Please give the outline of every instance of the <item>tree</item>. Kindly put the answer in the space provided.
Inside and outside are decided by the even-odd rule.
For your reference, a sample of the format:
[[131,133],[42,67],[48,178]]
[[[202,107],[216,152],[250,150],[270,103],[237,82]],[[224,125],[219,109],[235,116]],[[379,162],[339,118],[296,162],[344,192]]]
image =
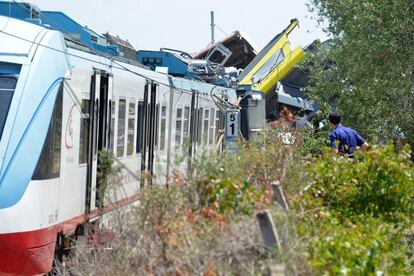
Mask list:
[[[319,54],[311,54],[308,58],[311,73],[310,84],[307,90],[309,96],[319,102],[326,109],[335,109],[343,115],[344,123],[353,127],[369,139],[376,142],[385,139],[389,140],[404,137],[412,146],[414,143],[414,0],[311,0],[310,10],[317,13],[319,22],[323,22],[327,26],[325,30],[332,38],[328,43],[328,47],[320,47]],[[324,60],[328,60],[329,64],[320,62],[321,52]]]

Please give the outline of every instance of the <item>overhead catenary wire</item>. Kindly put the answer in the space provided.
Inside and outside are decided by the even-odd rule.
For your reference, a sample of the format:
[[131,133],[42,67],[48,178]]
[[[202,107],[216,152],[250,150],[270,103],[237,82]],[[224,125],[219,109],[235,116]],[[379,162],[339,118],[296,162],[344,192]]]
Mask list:
[[[4,30],[0,32],[5,34],[45,48],[52,50],[71,56],[91,62],[106,66],[112,67],[138,76],[162,85],[166,87],[172,87],[174,90],[191,95],[195,92],[201,92],[193,89],[189,90],[181,88],[178,88],[171,82],[168,84],[147,76],[131,70],[118,62],[114,58],[114,56],[104,54],[77,40],[72,34],[65,32],[61,26],[48,16],[42,15],[60,28],[60,32],[64,33],[65,35],[71,39],[70,41],[76,44],[78,44],[86,48],[94,54],[103,58],[111,61],[111,65],[91,59],[65,51],[41,44],[40,42],[31,41],[22,37],[12,34],[5,32]],[[17,0],[12,0],[12,1],[28,11],[31,12],[31,10],[25,5],[16,1]],[[218,87],[218,85],[214,85],[210,91],[210,96],[213,100],[213,102],[217,104],[217,101],[211,96],[214,89]],[[219,26],[215,25],[217,27],[223,32],[225,33]],[[210,50],[212,50],[213,46]]]
[[[193,94],[194,90],[190,90],[178,88],[172,83],[167,84],[157,80],[131,70],[116,61],[113,56],[109,55],[105,55],[102,53],[79,41],[75,38],[69,33],[65,32],[61,26],[48,16],[42,15],[46,18],[52,22],[52,23],[61,28],[61,30],[59,30],[71,39],[73,43],[78,44],[86,48],[95,54],[99,56],[109,60],[114,64],[120,67],[115,67],[111,65],[82,57],[78,55],[76,55],[53,48],[39,43],[31,42],[40,46],[46,47],[53,50],[82,59],[100,64],[106,66],[110,66],[139,76],[146,79],[168,87],[172,86],[175,90],[189,94]],[[28,11],[31,12],[31,10],[27,6],[20,3],[15,0],[12,1]],[[227,35],[228,34],[215,23],[214,26]],[[210,92],[210,96],[215,88],[219,86],[214,85]],[[214,46],[213,44],[209,51],[209,52],[213,50]],[[17,38],[25,39],[17,36],[13,36]],[[218,102],[211,97],[216,104]],[[6,34],[8,33],[2,32]],[[25,40],[29,42],[31,41]]]
[[[187,94],[192,95],[194,91],[193,89],[189,90],[181,88],[177,88],[172,82],[168,84],[162,82],[144,75],[131,70],[123,65],[115,61],[114,57],[110,55],[106,55],[77,40],[73,35],[61,30],[63,30],[62,26],[57,23],[49,17],[45,15],[42,15],[46,18],[61,29],[60,31],[72,39],[72,42],[80,45],[88,49],[95,54],[108,60],[120,67],[116,67],[109,65],[113,67],[139,76],[148,80],[153,81],[166,87],[172,87],[176,90]],[[31,12],[31,10],[27,6],[20,3],[15,0],[12,1],[28,11]],[[96,62],[96,61],[84,58],[76,55],[77,58],[85,59],[91,62]],[[212,92],[218,85],[214,85],[210,92],[210,96]],[[98,64],[108,66],[107,64],[98,62]],[[221,31],[225,33],[220,27],[215,24]],[[210,52],[211,51],[214,47],[210,48]],[[71,55],[69,52],[65,54]],[[216,104],[218,102],[213,100]],[[57,50],[61,52],[60,50],[56,49]],[[195,91],[199,92],[196,89]]]
[[[67,55],[68,55],[87,61],[106,66],[110,66],[133,74],[154,82],[170,87],[170,86],[163,83],[147,76],[140,74],[129,69],[118,63],[109,56],[106,56],[91,48],[86,45],[79,43],[80,44],[93,52],[97,55],[109,60],[115,64],[120,67],[113,66],[112,64],[108,65],[107,63],[102,62],[91,59],[65,51],[34,41],[4,31],[7,27],[9,20],[8,18],[5,26],[0,32],[11,37],[45,48],[54,51]],[[72,89],[67,84],[68,89],[64,89],[69,95],[75,103],[76,108],[82,113],[81,106],[81,101]],[[114,161],[120,165],[125,171],[137,180],[141,179],[132,171],[120,160],[114,156]],[[174,85],[173,87],[174,89],[183,93],[189,93],[184,89],[177,89]],[[27,7],[15,1],[14,2],[23,7],[27,10]]]
[[215,23],[215,27],[220,30],[223,34],[227,36],[229,34],[226,32],[220,27],[216,24]]
[[[90,62],[97,64],[114,68],[121,70],[154,82],[162,85],[166,87],[172,87],[175,91],[184,93],[188,94],[192,94],[196,92],[203,94],[196,90],[191,91],[186,89],[178,88],[174,85],[164,83],[160,81],[155,78],[144,75],[129,69],[118,62],[114,60],[114,57],[107,55],[105,55],[90,47],[81,43],[79,43],[75,40],[72,42],[78,44],[90,50],[94,54],[103,58],[106,60],[110,61],[110,63],[104,62],[89,58],[64,50],[59,49],[46,45],[42,44],[40,41],[38,42],[10,33],[6,32],[7,26],[0,31],[0,32],[7,36],[15,38],[37,46],[64,54],[70,56]],[[80,107],[81,103],[80,100],[74,92],[70,90],[66,90],[76,104],[77,108],[81,111]],[[119,159],[115,157],[114,160],[122,166],[127,172],[135,177],[135,173],[129,170]],[[18,2],[14,1],[20,5],[22,5]],[[68,35],[69,39],[72,36]],[[214,86],[212,90],[217,87]],[[9,17],[7,22],[8,24]],[[213,102],[217,103],[216,101]]]
[[[94,54],[109,60],[114,64],[118,66],[118,67],[90,59],[54,48],[40,43],[36,43],[35,41],[31,41],[27,39],[8,33],[3,30],[0,32],[25,41],[43,47],[69,55],[78,58],[106,66],[111,66],[117,69],[126,71],[133,74],[162,85],[166,87],[170,87],[170,84],[163,83],[163,82],[139,73],[129,69],[115,60],[113,56],[104,54],[79,41],[69,33],[65,32],[61,26],[48,16],[42,15],[46,18],[52,22],[52,23],[61,28],[60,32],[61,32],[71,39],[72,42],[80,45],[88,49]],[[173,89],[192,95],[193,91],[181,88],[177,88],[177,87],[173,85]],[[12,0],[12,1],[28,11],[31,12],[31,10],[25,5],[16,1],[17,0]]]
[[[108,57],[101,54],[100,56],[106,59],[110,60],[118,66],[109,65],[106,63],[91,59],[65,51],[34,41],[3,31],[0,32],[11,37],[22,40],[29,43],[54,51],[59,52],[63,54],[71,56],[87,61],[106,66],[109,66],[121,70],[125,71],[146,79],[162,85],[167,87],[171,87],[171,85],[166,84],[155,79],[139,73],[135,72],[116,62]],[[196,90],[190,90],[179,88],[175,87],[177,86],[172,86],[176,91],[184,93],[191,95],[195,92],[200,92]],[[216,84],[210,91],[210,97],[214,89],[218,87]],[[217,104],[217,101],[212,98],[215,103]],[[169,93],[171,92],[166,92]]]
[[[171,87],[170,85],[163,82],[153,77],[150,77],[146,75],[133,71],[113,60],[110,56],[106,56],[100,53],[99,52],[99,56],[109,60],[114,64],[110,64],[92,59],[62,50],[34,41],[9,33],[5,31],[0,30],[0,32],[6,35],[41,47],[67,55],[84,60],[105,66],[107,66],[118,69],[146,79],[167,87]],[[178,88],[173,85],[173,88],[177,91],[185,93],[190,95],[194,92],[183,88]]]

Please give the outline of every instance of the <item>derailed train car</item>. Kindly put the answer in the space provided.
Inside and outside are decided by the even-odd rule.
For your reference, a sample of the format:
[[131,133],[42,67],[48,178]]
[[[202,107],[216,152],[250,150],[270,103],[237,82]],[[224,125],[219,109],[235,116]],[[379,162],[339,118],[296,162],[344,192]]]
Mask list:
[[[207,147],[213,144],[218,130],[223,125],[223,115],[209,94],[219,91],[231,101],[236,99],[235,90],[215,87],[206,83],[176,78],[149,70],[137,64],[126,63],[94,52],[64,37],[62,33],[38,25],[0,15],[0,273],[23,274],[29,275],[50,272],[55,252],[62,249],[64,238],[75,233],[82,235],[83,226],[97,219],[102,212],[108,212],[117,206],[122,206],[137,200],[141,185],[139,176],[142,171],[148,171],[156,177],[168,175],[168,169],[174,153],[182,150],[192,154],[199,147]],[[122,189],[115,201],[105,202],[99,194],[98,152],[106,149],[111,151],[123,166],[120,189]],[[161,169],[159,175],[154,171],[155,166]],[[185,141],[191,142],[188,149]]]

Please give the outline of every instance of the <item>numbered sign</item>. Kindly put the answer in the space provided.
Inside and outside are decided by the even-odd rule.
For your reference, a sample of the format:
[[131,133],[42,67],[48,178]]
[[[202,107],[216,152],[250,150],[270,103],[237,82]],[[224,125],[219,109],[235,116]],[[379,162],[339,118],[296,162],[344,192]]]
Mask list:
[[239,111],[227,111],[226,114],[226,136],[227,138],[232,137],[238,137],[239,135]]
[[226,148],[227,150],[233,152],[237,150],[237,142],[239,135],[239,114],[240,114],[238,110],[231,110],[226,112],[226,142],[225,140]]

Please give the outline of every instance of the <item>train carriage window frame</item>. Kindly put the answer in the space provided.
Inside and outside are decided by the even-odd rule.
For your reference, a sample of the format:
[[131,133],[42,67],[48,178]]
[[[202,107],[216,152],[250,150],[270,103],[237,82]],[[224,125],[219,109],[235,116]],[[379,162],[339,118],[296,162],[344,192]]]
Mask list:
[[2,137],[2,136],[8,116],[9,111],[12,103],[15,90],[17,84],[18,78],[14,76],[4,75],[0,75],[0,142]]
[[174,147],[176,150],[181,148],[182,142],[183,123],[183,119],[184,111],[182,106],[178,106],[176,109],[175,132],[175,147]]
[[136,115],[136,104],[134,99],[130,99],[128,102],[127,107],[128,105],[127,114],[127,138],[127,144],[126,142],[127,150],[127,156],[133,156],[134,154],[134,148],[136,140],[135,136],[136,130],[136,125],[135,121]]
[[190,107],[188,106],[184,106],[184,110],[183,125],[183,140],[186,144],[187,143],[189,142],[190,120],[190,112],[191,114]]
[[206,108],[204,109],[203,120],[203,127],[202,144],[204,145],[208,145],[209,133],[209,129],[210,123],[209,125],[210,115],[210,109]]
[[117,124],[116,123],[116,101],[111,99],[110,121],[111,122],[110,129],[110,139],[109,148],[114,155],[115,153],[115,136]]
[[201,146],[202,142],[203,130],[203,119],[204,109],[203,107],[199,107],[197,111],[197,125],[196,129],[197,137],[197,145],[200,146]]
[[167,128],[167,105],[163,104],[162,103],[160,110],[160,136],[159,147],[159,151],[165,151],[166,147]]
[[82,165],[87,164],[89,156],[88,146],[89,144],[89,132],[90,116],[89,112],[90,108],[90,101],[89,97],[88,99],[83,98],[81,102],[80,124],[79,131],[79,148],[78,161],[79,165]]
[[[125,156],[126,133],[127,105],[127,100],[124,98],[119,98],[117,102],[118,107],[117,114],[117,132],[116,153],[116,157],[121,158]],[[123,109],[122,111],[121,105],[121,101],[124,104]]]
[[216,113],[214,108],[211,108],[210,113],[210,117],[209,134],[209,139],[208,144],[212,145],[213,143],[214,145],[215,124],[215,113]]
[[140,100],[139,98],[137,106],[137,110],[136,117],[137,115],[136,124],[137,124],[136,129],[137,134],[136,139],[136,155],[141,154],[142,150],[143,142],[143,137],[142,131],[143,133],[144,115],[144,102],[141,98]]
[[60,178],[61,166],[62,137],[62,124],[63,102],[63,90],[64,86],[62,82],[57,93],[54,106],[47,133],[40,156],[31,180],[42,180]]
[[160,103],[156,103],[155,112],[155,145],[154,149],[158,151],[159,147],[158,146],[159,142],[160,128],[160,111],[161,113],[160,107]]

